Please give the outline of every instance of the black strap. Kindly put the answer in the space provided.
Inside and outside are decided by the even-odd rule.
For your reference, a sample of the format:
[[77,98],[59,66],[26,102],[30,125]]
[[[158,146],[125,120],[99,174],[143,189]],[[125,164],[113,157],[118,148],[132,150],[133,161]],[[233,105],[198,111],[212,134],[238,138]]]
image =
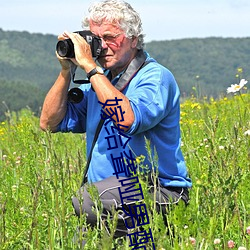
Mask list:
[[92,154],[95,144],[97,140],[102,127],[105,120],[104,119],[100,119],[100,120],[97,127],[94,138],[92,142],[91,150],[90,151],[87,162],[85,167],[84,174],[81,186],[83,186],[87,181],[87,174],[89,167],[92,156]]
[[[134,76],[142,67],[146,66],[149,62],[150,61],[146,61],[146,56],[143,51],[144,50],[139,50],[136,57],[133,59],[126,70],[122,75],[118,81],[115,86],[118,90],[122,92],[130,82]],[[99,123],[98,124],[92,144],[90,152],[88,158],[84,172],[84,174],[81,186],[83,186],[87,181],[87,175],[90,163],[92,157],[92,153],[102,127],[105,120],[106,119],[100,119]]]
[[122,75],[118,81],[115,86],[118,90],[122,92],[130,82],[137,72],[148,63],[146,60],[146,56],[143,50],[139,50],[136,56],[131,62],[126,70]]

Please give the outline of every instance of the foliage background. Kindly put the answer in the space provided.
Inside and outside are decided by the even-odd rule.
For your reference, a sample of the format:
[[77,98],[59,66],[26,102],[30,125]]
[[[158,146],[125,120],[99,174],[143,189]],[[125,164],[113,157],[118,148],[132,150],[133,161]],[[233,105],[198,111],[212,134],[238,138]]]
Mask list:
[[[155,41],[145,44],[146,50],[157,60],[171,70],[176,78],[182,94],[182,98],[186,99],[196,92],[192,89],[195,87],[199,96],[205,96],[217,98],[225,95],[225,87],[236,82],[235,76],[238,68],[243,68],[244,78],[249,79],[250,77],[249,69],[250,61],[250,38],[226,38],[212,37],[201,39],[186,39],[159,41]],[[57,36],[13,31],[5,31],[0,28],[0,120],[4,120],[4,113],[8,110],[17,111],[28,106],[37,114],[39,114],[45,95],[48,90],[52,85],[57,77],[60,67],[55,55],[55,48],[57,40]]]

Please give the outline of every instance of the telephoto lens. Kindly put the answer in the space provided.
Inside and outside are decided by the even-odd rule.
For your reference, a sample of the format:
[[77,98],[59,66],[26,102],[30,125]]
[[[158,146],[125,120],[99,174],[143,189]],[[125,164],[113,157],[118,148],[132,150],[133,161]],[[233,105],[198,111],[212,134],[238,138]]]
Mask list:
[[58,41],[57,45],[56,46],[56,50],[59,56],[63,57],[74,58],[75,56],[74,50],[74,46],[71,40],[69,39],[64,40]]
[[74,103],[79,103],[83,100],[84,96],[83,91],[81,89],[77,88],[73,88],[69,90],[68,95],[68,101]]

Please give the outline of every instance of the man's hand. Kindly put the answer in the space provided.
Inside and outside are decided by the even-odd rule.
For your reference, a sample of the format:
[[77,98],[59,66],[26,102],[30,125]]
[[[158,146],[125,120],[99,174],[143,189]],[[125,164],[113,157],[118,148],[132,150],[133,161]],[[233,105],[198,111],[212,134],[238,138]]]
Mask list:
[[91,70],[96,67],[96,64],[92,56],[91,47],[81,35],[77,33],[73,33],[65,31],[63,34],[63,38],[66,39],[70,38],[74,45],[75,57],[76,58],[70,58],[70,61],[74,63],[75,65],[79,66],[86,71],[87,74],[90,70]]
[[[62,70],[65,71],[75,70],[78,65],[77,66],[77,61],[75,59],[71,58],[72,59],[68,58],[59,56],[57,52],[56,51],[56,55],[62,67]],[[69,39],[69,37],[64,34],[58,36],[58,40],[62,40]]]

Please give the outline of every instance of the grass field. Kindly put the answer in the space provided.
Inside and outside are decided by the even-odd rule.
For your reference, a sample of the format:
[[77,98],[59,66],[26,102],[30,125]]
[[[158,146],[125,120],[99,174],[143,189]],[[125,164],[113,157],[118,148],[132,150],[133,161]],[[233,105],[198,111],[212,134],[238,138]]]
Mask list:
[[[250,105],[250,94],[235,94],[218,100],[206,99],[198,100],[194,98],[189,99],[181,104],[181,123],[183,144],[182,148],[193,183],[193,187],[190,192],[191,202],[186,208],[181,205],[172,208],[166,218],[172,223],[168,228],[164,225],[162,216],[157,214],[153,211],[150,215],[150,227],[153,233],[155,245],[157,250],[184,249],[250,249]],[[34,116],[30,110],[26,109],[18,113],[6,113],[6,120],[0,124],[0,249],[80,249],[73,239],[77,226],[85,224],[84,218],[78,221],[74,214],[71,202],[71,198],[79,188],[85,163],[85,144],[84,135],[76,134],[53,134],[40,132],[38,118]],[[90,229],[87,234],[88,241],[86,249],[111,249],[114,243],[104,230]],[[153,207],[153,203],[147,198],[146,191],[147,187],[144,185],[145,202],[148,208]],[[127,241],[116,249],[131,249]],[[109,221],[111,229],[115,227],[115,221]]]

